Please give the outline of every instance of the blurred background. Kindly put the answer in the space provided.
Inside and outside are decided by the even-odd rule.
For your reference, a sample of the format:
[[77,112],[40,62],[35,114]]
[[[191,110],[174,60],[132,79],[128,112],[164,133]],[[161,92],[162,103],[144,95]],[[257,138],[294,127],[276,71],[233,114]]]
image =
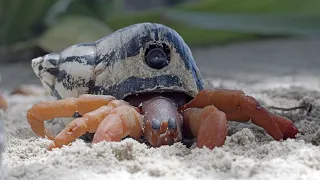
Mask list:
[[31,59],[52,52],[56,52],[76,43],[92,42],[113,32],[118,29],[140,22],[148,22],[161,23],[175,29],[184,39],[191,48],[195,59],[203,76],[225,79],[235,79],[241,81],[258,81],[266,77],[320,77],[320,55],[320,4],[320,0],[183,0],[50,0],[0,0],[0,73],[1,77],[0,88],[5,89],[11,89],[23,83],[40,83],[32,71],[30,64]]

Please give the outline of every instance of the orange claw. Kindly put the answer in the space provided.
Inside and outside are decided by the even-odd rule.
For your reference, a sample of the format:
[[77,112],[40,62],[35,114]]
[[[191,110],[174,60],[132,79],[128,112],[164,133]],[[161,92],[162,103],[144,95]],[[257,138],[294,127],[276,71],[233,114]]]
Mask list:
[[93,143],[97,143],[105,140],[106,141],[119,141],[124,138],[124,137],[129,136],[135,139],[139,139],[142,135],[142,120],[143,116],[138,113],[133,106],[120,106],[110,111],[110,115],[106,116],[99,126],[95,134],[93,139]]
[[219,111],[215,106],[207,106],[202,109],[193,108],[185,110],[183,113],[184,124],[188,125],[193,136],[197,137],[197,147],[201,148],[201,147],[205,146],[212,150],[215,147],[219,147],[223,145],[226,139],[228,129],[228,123],[225,112]]
[[245,95],[242,91],[235,90],[221,89],[211,90],[204,90],[200,91],[198,95],[192,100],[181,108],[183,110],[190,108],[202,108],[210,105],[214,105],[216,107],[220,110],[226,113],[228,119],[231,120],[243,122],[251,120],[255,124],[265,129],[267,133],[271,135],[275,140],[279,140],[289,138],[295,138],[295,136],[298,132],[298,130],[291,120],[286,118],[278,116],[270,112],[266,109],[261,106],[257,100],[250,96]]
[[95,133],[93,143],[96,143],[104,140],[109,141],[119,141],[125,137],[130,136],[137,139],[141,137],[142,133],[142,117],[135,109],[135,108],[125,103],[119,103],[119,101],[115,103],[111,101],[107,106],[103,106],[93,111],[87,113],[71,122],[66,128],[55,137],[54,142],[51,143],[47,149],[50,150],[61,147],[70,143],[74,140],[80,137],[87,132]]
[[27,115],[27,119],[32,129],[38,136],[42,137],[46,136],[52,140],[53,136],[44,126],[44,121],[50,120],[54,118],[63,117],[72,117],[76,111],[82,114],[95,110],[102,106],[106,105],[110,102],[116,99],[112,96],[96,95],[85,94],[80,96],[77,98],[68,98],[60,100],[47,102],[40,102],[34,105],[28,110]]

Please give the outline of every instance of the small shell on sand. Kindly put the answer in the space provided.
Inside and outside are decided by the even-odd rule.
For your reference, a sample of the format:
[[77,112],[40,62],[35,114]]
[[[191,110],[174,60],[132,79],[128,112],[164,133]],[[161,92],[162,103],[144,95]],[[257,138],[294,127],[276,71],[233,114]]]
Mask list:
[[13,90],[11,94],[18,94],[26,96],[40,96],[49,95],[43,86],[32,84],[25,84],[21,85]]

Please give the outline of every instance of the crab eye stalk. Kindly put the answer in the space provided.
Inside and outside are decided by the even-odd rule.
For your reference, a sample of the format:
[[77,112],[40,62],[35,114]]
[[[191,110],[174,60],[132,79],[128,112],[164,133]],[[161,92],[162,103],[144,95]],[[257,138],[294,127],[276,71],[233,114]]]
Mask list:
[[165,45],[160,46],[154,45],[153,45],[149,47],[146,52],[145,59],[146,63],[152,68],[157,69],[161,69],[168,65],[170,60],[169,51],[168,47]]

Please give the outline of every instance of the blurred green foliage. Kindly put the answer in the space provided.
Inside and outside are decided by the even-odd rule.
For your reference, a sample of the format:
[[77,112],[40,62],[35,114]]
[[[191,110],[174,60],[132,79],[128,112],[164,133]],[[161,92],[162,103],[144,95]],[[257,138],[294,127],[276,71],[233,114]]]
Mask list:
[[266,13],[279,14],[294,14],[307,15],[305,14],[314,15],[320,15],[320,0],[303,0],[305,1],[297,0],[203,0],[191,6],[188,4],[182,4],[177,7],[181,10],[191,11],[206,12],[212,12],[219,13],[217,12],[226,13],[244,13],[249,14],[247,13],[258,14]]
[[[303,1],[297,0],[222,0],[202,0],[195,3],[182,3],[164,11],[163,9],[142,12],[131,16],[126,15],[119,17],[114,17],[108,18],[106,22],[110,27],[118,29],[129,25],[135,23],[148,21],[151,22],[155,22],[165,24],[177,30],[189,45],[196,46],[204,46],[224,43],[242,40],[249,40],[267,36],[266,34],[252,33],[241,32],[236,28],[232,30],[227,29],[221,30],[204,28],[200,26],[192,26],[193,22],[198,22],[204,20],[199,17],[197,21],[191,22],[181,21],[177,21],[179,18],[166,15],[168,11],[177,11],[193,13],[194,12],[207,13],[203,16],[207,16],[210,13],[221,13],[233,15],[236,17],[239,15],[248,15],[254,17],[260,15],[265,15],[265,14],[274,16],[275,20],[284,15],[288,17],[293,16],[296,18],[291,20],[298,23],[292,25],[305,27],[305,20],[309,20],[308,25],[311,26],[318,26],[316,30],[320,29],[319,25],[317,25],[320,19],[320,0],[307,0]],[[227,17],[225,23],[240,23]],[[281,23],[286,24],[290,18],[284,18]],[[304,17],[303,22],[298,22],[300,17]],[[221,23],[219,22],[212,22],[208,21],[207,24]],[[265,26],[262,22],[260,22],[261,29]],[[272,22],[267,25],[272,25]]]
[[[192,46],[207,45],[230,42],[232,41],[254,39],[258,37],[268,35],[268,33],[264,34],[254,28],[249,32],[241,31],[241,22],[247,23],[247,19],[236,18],[233,20],[229,17],[220,19],[221,22],[204,21],[201,17],[210,16],[214,18],[216,13],[223,13],[237,17],[243,14],[255,17],[262,14],[271,14],[275,17],[284,15],[297,17],[301,16],[309,18],[298,21],[293,18],[291,25],[284,28],[287,33],[294,25],[303,28],[319,22],[320,10],[320,0],[314,0],[232,0],[199,0],[191,3],[182,3],[171,7],[151,9],[132,13],[127,12],[124,6],[125,0],[9,0],[0,0],[0,38],[3,49],[6,49],[5,53],[10,54],[36,47],[39,47],[47,52],[58,51],[71,45],[76,43],[92,41],[111,33],[113,31],[140,22],[148,22],[161,23],[171,27],[178,31],[188,44]],[[273,19],[267,18],[263,18],[267,23],[261,22],[261,28],[268,26],[272,26]],[[239,24],[239,27],[235,26],[230,29],[223,29],[223,23],[228,24]],[[201,13],[202,16],[194,16],[194,12]],[[182,12],[193,18],[187,18],[185,14],[176,14]],[[279,25],[278,19],[274,25]],[[217,29],[214,23],[219,25]],[[288,21],[288,19],[283,19],[283,21]],[[308,20],[308,23],[302,23]],[[197,24],[194,22],[202,22]]]
[[0,20],[1,24],[0,33],[1,43],[5,44],[9,44],[20,41],[26,40],[33,37],[37,32],[41,25],[43,16],[44,16],[47,10],[52,4],[56,0],[47,0],[43,1],[35,0],[9,0],[11,1],[5,0],[0,0]]
[[37,44],[44,50],[48,52],[57,52],[71,45],[83,42],[91,42],[113,32],[106,24],[99,20],[88,16],[77,15],[79,16],[69,16],[64,18],[58,23],[47,30],[42,34],[41,38],[38,38]]
[[165,18],[165,13],[163,13],[161,9],[156,11],[148,12],[142,12],[133,16],[129,16],[115,17],[107,19],[106,21],[109,26],[114,29],[125,27],[132,24],[143,22],[151,22],[164,24],[176,30],[184,39],[189,45],[194,46],[202,46],[222,43],[227,42],[234,40],[247,39],[252,38],[251,35],[243,33],[238,33],[223,31],[216,31],[210,30],[194,27],[189,26],[182,23]]

